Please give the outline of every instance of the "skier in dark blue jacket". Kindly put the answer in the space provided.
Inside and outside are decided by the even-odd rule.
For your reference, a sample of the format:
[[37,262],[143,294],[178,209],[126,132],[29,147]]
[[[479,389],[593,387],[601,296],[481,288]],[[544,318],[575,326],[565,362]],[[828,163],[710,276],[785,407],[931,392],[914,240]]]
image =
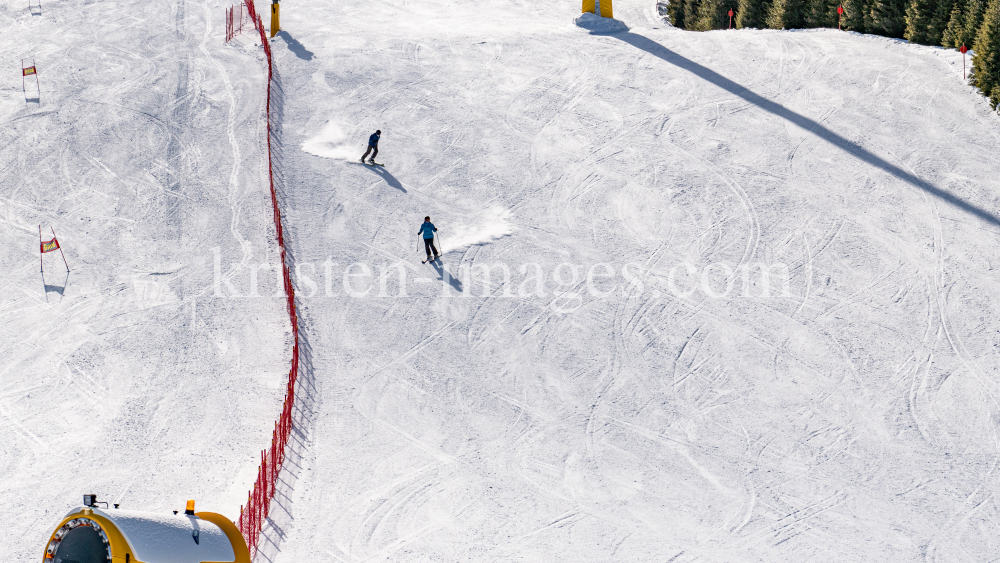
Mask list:
[[378,130],[370,136],[367,150],[361,158],[361,162],[363,163],[370,152],[374,151],[371,156],[369,162],[373,164],[375,163],[375,158],[378,152],[378,144],[380,137],[382,131]]
[[428,215],[419,229],[418,235],[422,234],[427,255],[427,261],[432,260],[432,251],[433,253],[433,259],[437,259],[439,255],[438,251],[434,245],[434,234],[437,230],[435,226],[430,222],[430,218]]

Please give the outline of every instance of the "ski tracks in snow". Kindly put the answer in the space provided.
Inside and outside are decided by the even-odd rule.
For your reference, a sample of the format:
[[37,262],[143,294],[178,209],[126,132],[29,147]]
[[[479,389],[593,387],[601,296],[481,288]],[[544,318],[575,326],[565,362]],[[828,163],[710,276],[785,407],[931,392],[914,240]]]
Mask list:
[[[229,179],[228,199],[231,213],[230,228],[231,233],[243,250],[242,261],[225,274],[226,279],[231,279],[239,271],[244,269],[251,259],[252,255],[252,248],[250,243],[243,237],[238,228],[241,222],[242,200],[244,196],[239,184],[239,180],[241,165],[241,153],[235,131],[235,122],[236,96],[225,66],[213,56],[206,47],[206,43],[210,40],[216,40],[211,23],[213,19],[209,1],[204,1],[203,7],[205,14],[205,32],[199,48],[207,59],[216,67],[219,76],[224,83],[229,101],[227,116],[226,131],[232,153],[233,162]],[[211,288],[206,288],[201,294],[207,293]],[[254,194],[259,191],[253,190]]]
[[[0,547],[14,559],[28,558],[49,522],[52,510],[72,505],[79,489],[87,488],[137,509],[167,509],[171,492],[186,488],[220,513],[233,514],[244,500],[258,451],[280,406],[267,404],[287,360],[279,303],[213,298],[212,246],[221,246],[225,258],[244,265],[268,247],[271,213],[262,178],[247,167],[239,141],[246,138],[258,146],[259,119],[242,115],[231,71],[248,63],[228,61],[214,22],[221,12],[187,9],[188,3],[157,5],[118,0],[91,4],[57,3],[6,36],[7,44],[38,44],[43,86],[41,108],[0,102],[8,135],[0,144],[0,173],[5,222],[18,227],[2,232],[4,247],[16,250],[2,258],[9,299],[0,304],[0,331],[16,338],[0,338],[7,363],[0,373],[0,419],[15,418],[28,435],[9,422],[7,440],[18,464],[0,463],[0,476],[13,494],[31,496],[40,483],[59,483],[45,490],[47,502],[31,502],[23,521]],[[66,275],[58,255],[48,255],[44,276],[38,274],[37,225],[54,226],[73,271]],[[131,488],[137,474],[152,486]],[[88,412],[86,425],[78,424],[80,408]],[[24,385],[26,377],[45,386]]]
[[[973,427],[947,401],[970,363],[985,365],[983,343],[967,340],[955,280],[968,273],[947,259],[933,270],[916,267],[930,248],[906,212],[913,203],[867,164],[848,161],[804,130],[614,39],[588,36],[566,24],[553,41],[476,27],[457,4],[438,13],[475,28],[441,38],[405,23],[395,38],[373,33],[368,21],[386,17],[378,6],[313,4],[309,18],[335,17],[350,33],[299,19],[302,43],[318,45],[309,65],[289,58],[290,128],[305,131],[333,115],[361,130],[390,125],[405,142],[393,146],[393,174],[412,191],[384,190],[334,162],[289,153],[299,252],[318,264],[331,255],[341,264],[390,255],[392,265],[412,249],[409,218],[429,212],[457,224],[471,200],[500,203],[520,229],[499,241],[455,253],[449,265],[542,264],[631,264],[646,289],[585,298],[574,310],[556,310],[553,299],[563,292],[582,292],[580,280],[539,298],[517,295],[517,280],[453,292],[357,299],[320,292],[310,301],[326,360],[323,383],[330,394],[309,447],[314,457],[294,502],[323,522],[297,521],[279,556],[291,560],[324,551],[335,559],[544,559],[554,553],[571,560],[855,560],[917,556],[912,537],[927,543],[947,523],[950,534],[970,533],[989,508],[989,487],[964,486],[996,472],[955,463],[935,447]],[[869,39],[847,34],[757,31],[686,33],[669,29],[653,37],[665,47],[725,76],[746,76],[747,87],[854,139],[893,121],[871,116],[839,61],[870,46]],[[699,266],[722,262],[734,270],[757,264],[787,263],[791,289],[764,295],[760,283],[722,298],[664,292],[669,269],[686,261]],[[337,87],[309,92],[318,65]],[[391,17],[436,7],[396,2]],[[886,64],[876,64],[892,89],[906,86]],[[940,475],[963,478],[962,495],[952,495]],[[943,534],[933,547],[940,554],[951,545]],[[541,44],[546,56],[520,60]]]

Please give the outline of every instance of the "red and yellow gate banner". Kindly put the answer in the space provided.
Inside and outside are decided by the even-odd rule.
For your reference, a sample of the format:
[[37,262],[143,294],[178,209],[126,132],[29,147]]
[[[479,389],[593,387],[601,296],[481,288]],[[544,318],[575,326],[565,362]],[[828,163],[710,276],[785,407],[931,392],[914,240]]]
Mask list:
[[42,255],[49,252],[53,252],[59,250],[62,256],[68,273],[70,270],[65,255],[61,248],[53,229],[52,230],[52,238],[48,240],[42,240],[41,225],[39,225],[40,262],[40,270],[44,273],[44,264],[42,260]]

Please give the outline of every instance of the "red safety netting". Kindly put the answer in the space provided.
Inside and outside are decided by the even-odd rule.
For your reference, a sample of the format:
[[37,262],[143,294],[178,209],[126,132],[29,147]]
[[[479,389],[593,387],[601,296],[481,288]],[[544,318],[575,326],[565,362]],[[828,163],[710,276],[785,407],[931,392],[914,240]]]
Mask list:
[[[226,9],[226,37],[225,42],[227,43],[235,37],[243,32],[245,24],[249,24],[251,20],[246,15],[245,4],[242,3],[231,6]],[[239,10],[238,17],[235,10]]]
[[286,305],[291,324],[293,339],[292,358],[283,408],[273,431],[270,448],[261,452],[261,462],[256,480],[246,505],[242,507],[236,524],[246,540],[252,557],[256,556],[261,529],[269,514],[270,502],[274,496],[277,479],[282,467],[288,442],[293,426],[292,417],[299,364],[299,333],[294,290],[286,257],[282,221],[274,179],[274,166],[271,145],[271,85],[273,76],[271,50],[262,21],[255,11],[252,0],[244,0],[245,7],[260,36],[266,57],[268,70],[266,117],[267,121],[268,171],[277,240],[281,256],[283,281],[287,300]]

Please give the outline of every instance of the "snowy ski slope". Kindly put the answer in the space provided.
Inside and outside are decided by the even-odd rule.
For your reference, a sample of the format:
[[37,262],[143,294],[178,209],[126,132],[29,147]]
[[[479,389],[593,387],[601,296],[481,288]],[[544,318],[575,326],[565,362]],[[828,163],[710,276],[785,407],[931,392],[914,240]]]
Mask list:
[[[659,22],[652,2],[615,2],[629,34],[599,37],[573,25],[578,2],[321,2],[283,3],[284,29],[274,48],[287,97],[284,112],[286,204],[297,263],[314,265],[315,295],[303,298],[317,381],[314,417],[275,561],[904,561],[988,561],[998,549],[997,289],[999,120],[962,80],[958,53],[836,31],[683,33]],[[687,292],[705,270],[716,295],[724,290],[724,266],[787,264],[789,292],[764,298],[759,279],[716,299],[701,291],[678,298],[667,283]],[[424,214],[432,217],[449,252],[438,270],[423,264],[414,234]],[[554,281],[559,263],[589,268],[604,262],[614,267],[615,277],[594,282],[608,296],[592,296],[585,279],[561,288]],[[454,281],[463,266],[509,266],[511,297],[495,281],[484,296],[481,279]],[[383,130],[378,170],[352,163],[374,129]],[[376,279],[352,278],[354,292],[373,287],[366,299],[346,296],[342,273],[353,262],[370,266]],[[548,279],[548,296],[538,296],[517,268],[536,262]],[[383,263],[392,275],[382,298],[377,276]],[[628,263],[644,284],[642,292],[621,273]],[[406,270],[406,297],[400,294],[394,263]],[[334,296],[326,296],[324,261],[329,259]],[[582,292],[576,300],[552,292]]]
[[[281,399],[289,357],[287,316],[279,298],[216,298],[214,265],[217,248],[221,275],[243,294],[249,293],[249,277],[232,264],[275,262],[271,208],[267,195],[263,123],[264,69],[255,52],[222,46],[221,6],[215,3],[88,2],[66,0],[43,3],[42,16],[28,15],[25,2],[4,2],[0,8],[0,52],[5,53],[0,94],[0,289],[0,487],[10,505],[0,538],[4,561],[38,561],[52,525],[87,492],[136,510],[175,510],[194,497],[202,508],[236,515],[255,474],[259,450],[266,446]],[[72,270],[68,275],[58,254],[46,256],[44,278],[39,274],[38,225],[56,230]],[[39,69],[40,101],[25,102],[18,65],[21,56],[33,56]],[[259,270],[260,294],[273,294],[277,286],[273,271]]]
[[[282,3],[284,30],[273,42],[280,85],[280,175],[310,368],[304,378],[299,425],[262,561],[991,561],[998,550],[998,282],[998,118],[962,79],[958,53],[836,31],[682,33],[661,22],[651,1],[619,0],[614,10],[630,31],[598,36],[574,25],[576,1],[299,1]],[[272,297],[274,256],[261,146],[262,66],[250,39],[222,46],[222,4],[62,0],[33,18],[11,1],[3,5],[4,52],[35,52],[42,82],[41,104],[24,103],[17,74],[4,74],[0,166],[3,213],[0,412],[0,480],[19,513],[0,547],[18,561],[35,557],[53,519],[89,491],[137,509],[168,510],[189,498],[235,516],[276,412],[288,349],[282,302]],[[66,283],[55,259],[39,279],[34,241],[38,222],[54,225],[75,269]],[[432,216],[447,254],[439,265],[424,264],[415,233],[424,214]],[[383,131],[377,169],[353,162],[376,127]],[[216,282],[213,247],[231,285]]]

